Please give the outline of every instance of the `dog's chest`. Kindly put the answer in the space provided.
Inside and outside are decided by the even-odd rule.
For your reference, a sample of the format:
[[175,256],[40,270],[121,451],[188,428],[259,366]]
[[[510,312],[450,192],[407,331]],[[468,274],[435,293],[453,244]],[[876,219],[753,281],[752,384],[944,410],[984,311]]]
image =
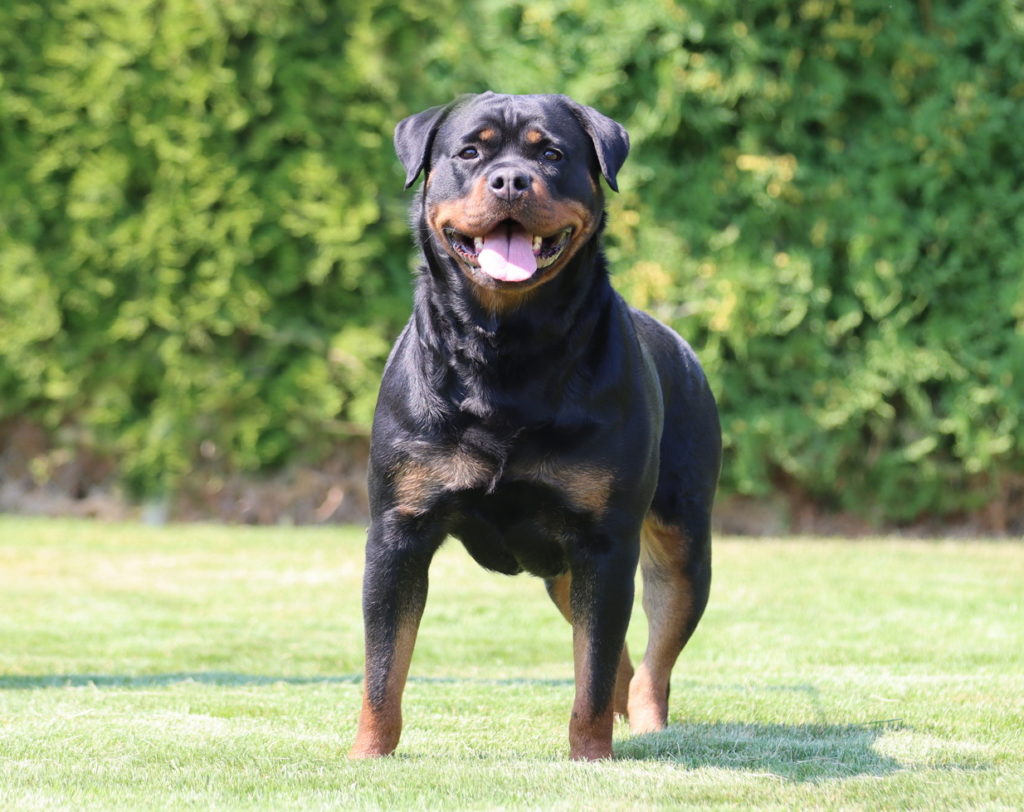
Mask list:
[[[487,505],[491,500],[496,506],[509,496],[518,494],[525,486],[547,494],[549,500],[571,511],[599,516],[605,509],[614,484],[614,472],[598,463],[577,461],[568,456],[544,453],[534,448],[524,452],[518,447],[508,448],[502,455],[461,446],[434,447],[414,453],[398,466],[394,479],[397,510],[407,515],[421,515],[436,509],[454,507],[471,495],[477,504]],[[520,499],[522,513],[530,513],[530,501]]]

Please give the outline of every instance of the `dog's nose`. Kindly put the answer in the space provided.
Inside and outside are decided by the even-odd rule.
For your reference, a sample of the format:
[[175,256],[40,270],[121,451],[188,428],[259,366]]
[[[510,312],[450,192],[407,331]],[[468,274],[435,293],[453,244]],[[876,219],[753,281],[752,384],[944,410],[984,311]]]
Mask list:
[[532,178],[528,172],[518,168],[505,166],[494,169],[488,177],[488,184],[492,193],[505,200],[511,202],[525,193],[531,186]]

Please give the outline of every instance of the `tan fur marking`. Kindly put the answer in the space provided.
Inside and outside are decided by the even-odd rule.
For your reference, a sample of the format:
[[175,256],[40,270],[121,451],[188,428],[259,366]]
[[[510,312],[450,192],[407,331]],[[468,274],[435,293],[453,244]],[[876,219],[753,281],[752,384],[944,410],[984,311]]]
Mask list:
[[582,624],[573,623],[573,632],[575,697],[569,727],[570,757],[574,760],[594,760],[612,758],[613,702],[601,713],[596,714],[589,688],[591,681],[591,657],[587,631]]
[[662,569],[675,569],[680,570],[686,558],[687,543],[678,529],[664,523],[650,512],[643,522],[641,533],[641,562],[647,561]]
[[684,575],[689,546],[688,541],[679,528],[664,523],[649,513],[642,526],[640,560],[643,576],[643,605],[648,621],[648,644],[645,654],[630,683],[628,709],[631,732],[637,734],[662,730],[668,722],[668,689],[671,671],[685,640],[684,631],[693,609],[694,600],[689,581]]
[[543,134],[536,130],[530,130],[525,133],[524,137],[527,142],[531,144],[538,144],[543,138]]
[[388,755],[397,747],[402,727],[401,700],[407,678],[417,634],[418,622],[399,627],[391,668],[387,680],[384,700],[381,707],[375,709],[369,700],[366,688],[368,678],[364,680],[363,698],[356,738],[349,754],[350,759],[370,758]]
[[554,579],[551,585],[550,592],[552,599],[562,615],[571,625],[572,621],[572,613],[570,600],[572,575],[568,572]]
[[494,314],[502,314],[511,313],[515,311],[531,298],[532,293],[536,290],[536,286],[532,288],[514,289],[500,289],[475,285],[472,290],[474,296],[485,309]]
[[[687,556],[688,542],[679,529],[663,523],[656,517],[649,513],[642,526],[641,537],[641,566],[644,577],[644,602],[646,610],[649,599],[656,602],[647,613],[652,624],[652,640],[664,628],[680,628],[692,610],[693,598],[689,583],[683,576]],[[679,651],[675,651],[667,667],[671,668]],[[663,583],[671,583],[671,589],[660,588]]]
[[495,136],[495,131],[491,128],[486,128],[481,130],[479,134],[479,139],[482,141],[487,141],[491,139]]
[[600,467],[574,464],[563,464],[550,460],[546,460],[541,463],[522,472],[524,478],[539,482],[560,490],[575,509],[601,515],[606,508],[614,480],[613,473]]
[[650,667],[646,661],[642,661],[638,666],[629,686],[628,717],[631,733],[636,735],[664,730],[668,721],[667,681],[663,684],[653,678]]
[[613,708],[615,715],[628,719],[628,704],[629,688],[634,672],[628,649],[628,645],[624,643],[623,650],[619,660],[613,697]]
[[433,231],[437,234],[442,244],[448,246],[443,234],[444,227],[452,227],[471,236],[482,236],[501,219],[497,210],[498,198],[487,190],[487,178],[482,176],[477,181],[468,194],[463,197],[439,202],[432,205],[428,211],[428,222]]
[[471,271],[466,271],[473,283],[473,293],[483,306],[494,313],[512,312],[523,304],[540,285],[555,277],[576,252],[592,237],[600,220],[583,202],[569,199],[560,200],[552,197],[546,184],[538,179],[534,180],[530,192],[509,205],[488,190],[486,177],[480,177],[465,197],[435,203],[427,210],[427,222],[441,244],[450,255],[463,264],[461,257],[451,250],[443,229],[450,227],[471,237],[483,236],[505,219],[514,218],[532,235],[552,236],[568,227],[573,227],[572,239],[557,262],[546,270],[538,281],[520,283],[514,287],[501,287],[488,284]]
[[613,712],[610,706],[607,711],[594,718],[587,718],[585,706],[574,706],[570,722],[570,759],[580,761],[591,761],[609,759],[613,758],[612,743],[613,721]]
[[[627,645],[625,643],[619,661],[613,697],[613,710],[616,715],[624,717],[628,715],[628,704],[629,686],[634,673]],[[570,573],[566,573],[554,579],[549,590],[552,599],[562,615],[571,625],[573,621],[570,598],[572,577]]]
[[489,467],[484,461],[463,451],[459,450],[446,459],[441,467],[441,477],[444,483],[445,490],[458,491],[479,485],[486,481],[489,475]]
[[406,462],[400,468],[395,478],[396,484],[396,494],[400,512],[411,515],[415,515],[421,512],[432,497],[437,493],[436,480],[433,476],[431,468],[420,463]]
[[401,464],[395,475],[395,485],[398,509],[402,514],[417,515],[427,509],[431,500],[442,493],[459,491],[478,486],[486,482],[490,475],[490,468],[484,461],[460,449],[456,449],[448,455],[439,456],[426,462],[409,460]]

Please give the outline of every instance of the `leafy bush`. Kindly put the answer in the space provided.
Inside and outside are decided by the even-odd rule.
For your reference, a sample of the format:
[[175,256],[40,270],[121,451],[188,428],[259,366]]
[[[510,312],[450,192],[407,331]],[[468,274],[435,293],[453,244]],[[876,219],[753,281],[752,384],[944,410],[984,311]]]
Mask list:
[[190,0],[63,0],[49,4],[10,0],[0,11],[0,416],[29,413],[55,431],[70,427],[118,455],[125,479],[140,493],[167,490],[197,464],[254,471],[321,454],[332,441],[367,426],[383,359],[409,308],[410,254],[401,177],[389,143],[398,118],[466,91],[565,92],[625,122],[635,147],[610,203],[609,251],[620,290],[678,328],[698,348],[719,395],[727,444],[724,487],[739,493],[802,492],[829,506],[897,522],[978,509],[1021,486],[1024,348],[1024,11],[1007,0],[891,2],[839,0],[610,3],[569,0],[324,3],[317,0],[248,0],[203,5]]
[[7,202],[1,258],[4,320],[0,382],[4,413],[32,411],[54,429],[69,420],[121,457],[125,479],[141,493],[168,489],[202,457],[251,470],[279,464],[294,453],[308,453],[368,422],[380,367],[408,306],[407,240],[400,211],[381,214],[381,186],[392,186],[389,130],[394,115],[359,74],[359,60],[345,47],[356,12],[329,13],[325,7],[299,2],[210,4],[124,0],[71,0],[48,7],[17,1],[0,12],[0,58],[4,70],[1,192]]

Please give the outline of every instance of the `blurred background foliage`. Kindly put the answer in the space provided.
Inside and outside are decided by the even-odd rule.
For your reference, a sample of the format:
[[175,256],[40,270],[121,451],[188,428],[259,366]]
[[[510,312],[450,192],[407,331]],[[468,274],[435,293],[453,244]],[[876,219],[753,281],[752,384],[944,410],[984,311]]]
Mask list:
[[171,492],[193,471],[264,472],[298,461],[314,464],[345,438],[366,432],[388,347],[409,313],[412,257],[401,171],[391,149],[391,129],[401,117],[468,91],[564,92],[620,120],[631,132],[634,149],[609,204],[608,251],[620,291],[681,331],[699,351],[719,397],[726,439],[725,491],[752,496],[785,493],[880,522],[908,522],[1018,504],[1024,478],[1024,4],[1018,0],[717,0],[618,2],[607,0],[347,0],[5,0],[0,15],[0,420],[27,417],[46,428],[56,446],[108,454],[129,491],[139,497]]

